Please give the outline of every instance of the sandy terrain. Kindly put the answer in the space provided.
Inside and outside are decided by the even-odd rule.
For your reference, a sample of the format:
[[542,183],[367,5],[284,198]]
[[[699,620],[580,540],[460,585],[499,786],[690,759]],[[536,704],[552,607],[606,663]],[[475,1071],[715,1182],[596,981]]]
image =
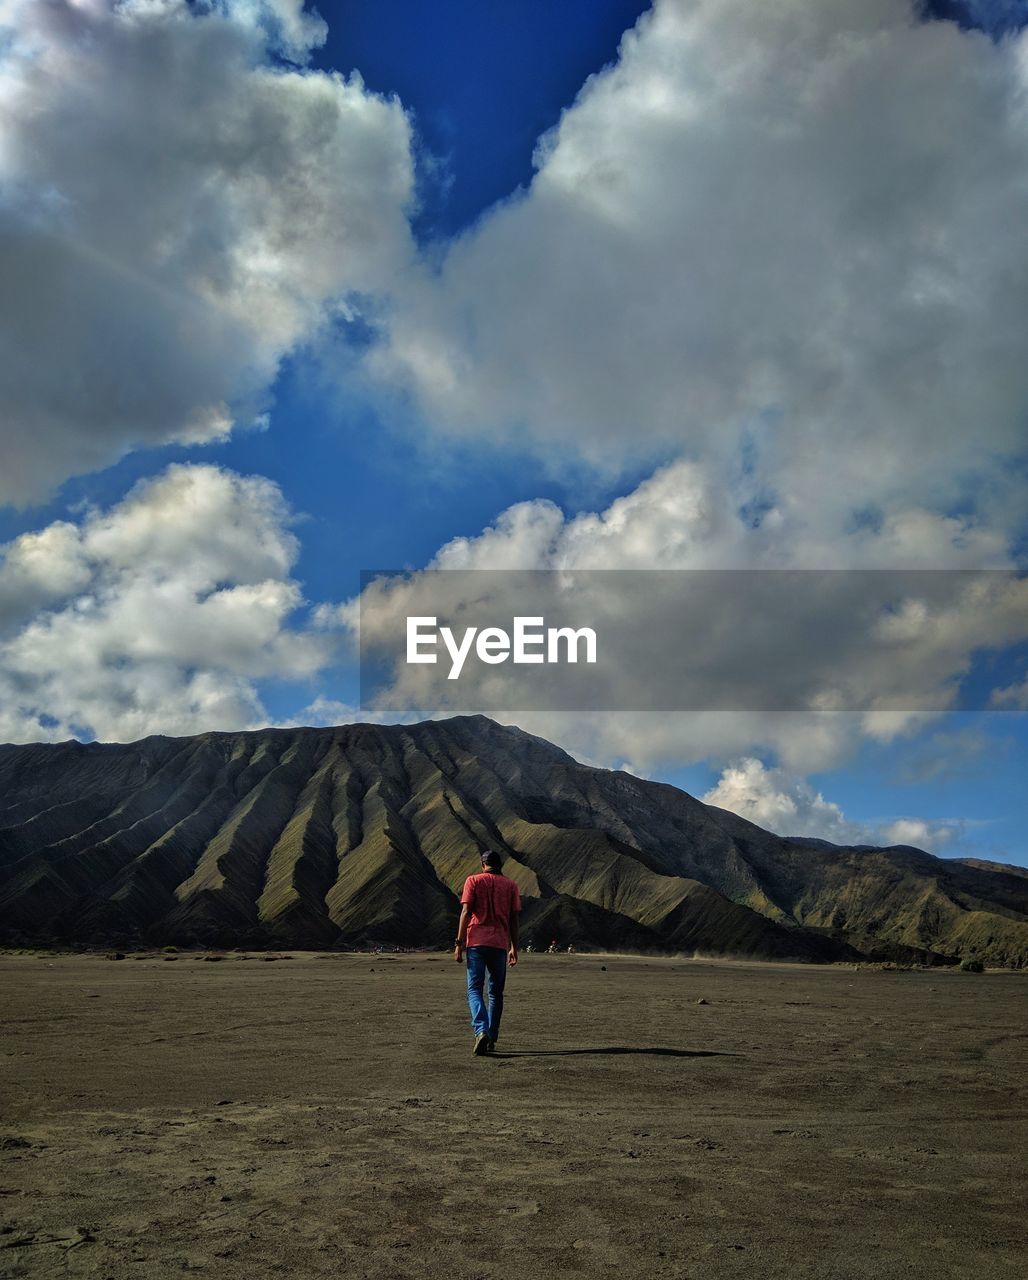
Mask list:
[[0,1274],[12,1277],[165,1277],[192,1271],[239,1280],[275,1275],[468,1280],[473,1277],[839,1277],[1012,1277],[1024,1273],[1025,1003],[1028,974],[879,971],[592,957],[527,957],[511,977],[502,1050],[494,1059],[472,1059],[459,968],[445,956],[297,956],[274,963],[232,956],[217,964],[184,953],[175,960],[0,956],[0,1006],[6,1031],[0,1051]]

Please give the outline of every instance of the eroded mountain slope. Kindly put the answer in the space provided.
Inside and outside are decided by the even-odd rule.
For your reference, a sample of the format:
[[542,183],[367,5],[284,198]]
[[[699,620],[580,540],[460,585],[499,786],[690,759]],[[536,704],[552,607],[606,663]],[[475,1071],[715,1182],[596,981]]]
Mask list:
[[406,726],[359,725],[146,739],[134,744],[61,744],[0,747],[0,930],[5,940],[128,941],[325,947],[372,940],[417,945],[444,943],[453,934],[460,888],[483,847],[497,848],[523,891],[525,935],[605,946],[828,960],[872,953],[968,955],[1013,965],[1028,962],[1028,880],[1007,869],[976,862],[943,861],[914,849],[845,848],[776,836],[668,786],[582,765],[550,743],[481,716]]

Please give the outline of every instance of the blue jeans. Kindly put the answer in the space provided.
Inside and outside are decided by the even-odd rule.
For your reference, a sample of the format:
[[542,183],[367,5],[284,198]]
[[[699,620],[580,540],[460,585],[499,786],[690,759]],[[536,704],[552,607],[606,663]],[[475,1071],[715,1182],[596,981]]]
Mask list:
[[[492,1041],[497,1041],[503,1007],[503,996],[507,967],[507,951],[501,948],[482,946],[471,946],[466,950],[468,1000],[473,1030],[476,1035],[485,1034]],[[482,995],[487,971],[489,976],[488,1005]]]

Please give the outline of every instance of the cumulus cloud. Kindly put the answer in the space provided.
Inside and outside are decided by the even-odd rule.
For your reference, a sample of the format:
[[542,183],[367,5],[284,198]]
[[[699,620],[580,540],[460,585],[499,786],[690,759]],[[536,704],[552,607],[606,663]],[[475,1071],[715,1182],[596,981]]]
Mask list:
[[427,567],[442,569],[651,569],[828,568],[853,569],[1006,569],[1012,566],[1006,535],[981,516],[937,513],[908,503],[880,520],[852,523],[829,541],[815,511],[766,503],[757,522],[751,510],[759,495],[751,476],[739,475],[730,485],[716,460],[692,461],[684,458],[661,467],[599,512],[584,511],[568,520],[558,505],[546,499],[521,502],[506,509],[479,536],[454,538],[438,551]]
[[297,726],[325,727],[366,722],[372,718],[364,711],[350,703],[331,698],[324,695],[318,695],[295,715],[287,720],[276,722],[282,726],[288,727]]
[[[406,215],[413,193],[410,124],[400,105],[369,93],[357,79],[303,69],[326,28],[302,0],[9,0],[0,23],[0,403],[5,421],[0,500],[24,501],[137,445],[214,439],[260,414],[280,361],[337,312],[377,319],[364,369],[382,392],[411,396],[427,426],[534,441],[542,457],[583,456],[616,469],[639,455],[680,458],[602,509],[570,517],[544,500],[511,506],[478,536],[441,547],[433,569],[1007,568],[1026,513],[1010,457],[1023,447],[1028,375],[1021,339],[1028,317],[1028,272],[1018,240],[1028,207],[1028,36],[1000,40],[922,20],[909,0],[661,0],[624,39],[617,64],[591,78],[537,151],[534,182],[429,261],[413,261]],[[288,625],[301,593],[290,575],[297,551],[275,486],[208,468],[172,469],[118,505],[17,538],[0,568],[0,737],[88,732],[111,738],[253,724],[263,717],[254,680],[314,672],[336,648],[338,626],[355,628],[356,602],[320,607],[305,631]],[[874,702],[888,682],[915,680],[942,705],[977,648],[1021,636],[1023,597],[1016,595],[920,601],[845,638],[840,656],[863,699],[860,713],[530,713],[509,717],[591,759],[648,771],[667,763],[772,753],[789,776],[839,763],[857,741],[905,732],[920,720]],[[763,620],[817,692],[819,645],[781,599]],[[772,788],[830,830],[834,806],[788,788],[784,773]],[[354,718],[351,707],[320,697],[299,715],[317,722]],[[1019,705],[1016,687],[997,693],[997,705]]]
[[716,785],[702,797],[705,803],[729,810],[763,827],[784,835],[811,836],[839,843],[858,843],[864,833],[859,825],[847,821],[838,805],[828,801],[805,780],[788,774],[780,769],[767,767],[756,757],[744,757],[724,769]]
[[[477,536],[448,543],[430,565],[448,569],[1010,568],[1026,521],[1019,471],[1009,461],[1024,452],[1028,373],[1017,339],[1028,322],[1028,277],[1015,241],[1028,212],[1028,35],[998,41],[948,22],[924,21],[924,7],[904,0],[659,0],[623,40],[616,64],[592,77],[538,150],[531,186],[490,211],[434,264],[406,277],[384,342],[370,349],[368,368],[384,387],[407,391],[430,425],[517,439],[557,466],[567,454],[613,467],[658,453],[680,458],[604,509],[568,519],[552,502],[519,503]],[[509,717],[589,758],[648,770],[670,763],[765,752],[796,773],[839,765],[858,742],[913,732],[946,708],[979,649],[1012,644],[1025,635],[1024,583],[987,599],[964,594],[910,602],[871,625],[862,614],[834,654],[783,597],[756,621],[781,635],[782,662],[796,664],[819,711],[797,714],[512,711]],[[845,669],[862,711],[833,713],[837,698],[817,699],[826,654]],[[896,688],[921,690],[925,712],[913,715],[875,696]],[[399,681],[416,699],[409,671]]]
[[291,615],[303,603],[299,585],[289,576],[299,550],[279,488],[261,477],[245,477],[211,466],[172,466],[157,478],[139,484],[112,509],[91,511],[79,522],[57,522],[41,531],[22,535],[0,551],[0,741],[21,741],[78,736],[127,741],[152,733],[183,734],[205,730],[255,727],[268,721],[253,681],[267,677],[302,679],[335,658],[334,636],[291,625]]
[[132,447],[219,439],[237,423],[258,419],[282,357],[317,332],[333,309],[385,289],[410,252],[406,213],[414,191],[410,125],[401,105],[368,92],[360,80],[286,65],[277,54],[301,61],[325,36],[325,25],[298,0],[220,0],[203,6],[168,0],[11,0],[0,18],[0,378],[4,439],[0,502],[31,502],[68,476],[105,465]]
[[901,818],[879,823],[859,823],[847,819],[839,806],[828,800],[806,780],[779,768],[769,767],[756,757],[742,757],[726,767],[715,786],[702,797],[704,802],[730,811],[780,835],[812,837],[842,844],[909,845],[936,853],[964,836],[967,824],[961,820],[928,821],[916,818]]
[[[1028,636],[1028,582],[1011,574],[970,571],[981,562],[1007,563],[1002,540],[972,520],[911,510],[873,527],[857,526],[835,543],[835,561],[853,572],[775,573],[820,555],[820,534],[795,517],[755,528],[742,508],[722,502],[716,479],[700,464],[681,461],[660,470],[604,509],[568,517],[551,501],[520,503],[506,510],[477,537],[455,539],[438,550],[428,570],[367,588],[361,597],[359,626],[367,658],[395,658],[377,703],[383,715],[426,714],[483,708],[551,738],[588,758],[640,769],[767,749],[793,770],[823,769],[837,764],[863,739],[887,740],[912,731],[956,704],[958,687],[979,649],[1007,645]],[[552,617],[547,606],[575,613],[574,626],[593,625],[601,639],[602,658],[588,674],[562,667],[466,666],[456,686],[445,679],[448,665],[410,666],[403,647],[406,616],[436,616],[449,625],[510,625],[514,615]],[[565,571],[741,569],[756,562],[761,571],[683,576]],[[357,631],[358,609],[354,601],[325,613],[327,621]],[[898,560],[913,570],[903,575],[864,572]],[[557,570],[545,583],[524,570]],[[955,572],[932,572],[946,563],[966,566]]]
[[1028,711],[1028,678],[1022,681],[993,691],[992,698],[992,705],[998,709],[1006,709],[1024,711]]
[[965,833],[968,824],[960,818],[938,822],[914,818],[901,818],[881,825],[877,830],[878,838],[875,843],[908,845],[934,852],[960,839]]
[[939,514],[986,499],[997,528],[1023,527],[1024,510],[1005,477],[1003,460],[1023,450],[1028,373],[1019,338],[1028,323],[1028,272],[1018,239],[1028,214],[1028,35],[998,41],[946,22],[925,22],[913,0],[659,0],[622,41],[617,64],[591,77],[538,151],[530,188],[491,211],[432,268],[408,282],[385,344],[372,351],[371,368],[384,384],[406,388],[428,421],[460,431],[515,435],[551,459],[566,448],[610,464],[669,448],[720,466],[724,488],[742,470],[759,492],[752,519],[769,505],[787,525],[800,512],[821,525],[826,554],[851,523],[880,523],[915,509]]

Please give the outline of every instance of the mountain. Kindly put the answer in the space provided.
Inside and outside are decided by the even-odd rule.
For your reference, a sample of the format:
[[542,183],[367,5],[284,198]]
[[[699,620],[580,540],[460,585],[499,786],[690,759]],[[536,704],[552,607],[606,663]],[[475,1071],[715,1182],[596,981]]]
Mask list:
[[938,961],[966,956],[1018,967],[1028,963],[1028,879],[1016,869],[936,858],[913,848],[836,847],[823,841],[781,838],[670,786],[583,765],[542,738],[474,716],[403,726],[358,725],[148,738],[137,743],[0,746],[0,941],[103,944],[160,943],[320,948],[369,942],[421,945],[443,944],[454,935],[460,889],[483,847],[498,848],[523,894],[522,938],[616,948],[811,960],[871,958]]

